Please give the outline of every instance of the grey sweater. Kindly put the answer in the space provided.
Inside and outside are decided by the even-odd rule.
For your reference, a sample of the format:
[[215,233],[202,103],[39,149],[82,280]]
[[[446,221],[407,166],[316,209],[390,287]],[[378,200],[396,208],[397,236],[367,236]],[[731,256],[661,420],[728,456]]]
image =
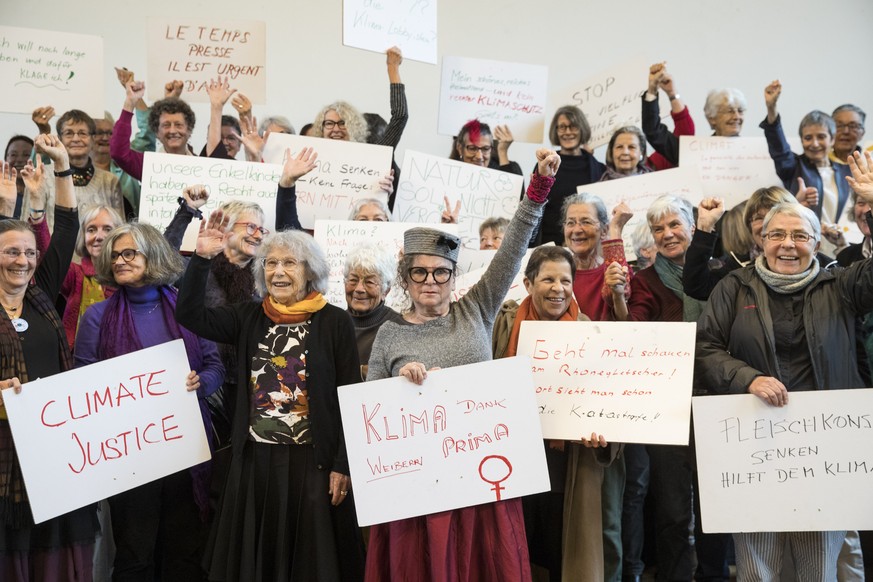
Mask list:
[[530,238],[542,215],[544,205],[536,203],[524,196],[506,231],[503,242],[483,276],[460,300],[451,304],[448,315],[420,324],[387,322],[382,325],[375,339],[370,357],[367,380],[397,376],[401,367],[410,362],[420,362],[428,368],[437,367],[445,368],[491,360],[491,337],[494,321],[512,281],[519,269]]

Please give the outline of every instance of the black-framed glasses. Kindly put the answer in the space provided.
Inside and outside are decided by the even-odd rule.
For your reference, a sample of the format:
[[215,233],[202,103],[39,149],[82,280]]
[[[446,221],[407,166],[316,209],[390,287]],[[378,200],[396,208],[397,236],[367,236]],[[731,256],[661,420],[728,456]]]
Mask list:
[[142,252],[136,249],[128,248],[120,251],[112,251],[110,254],[110,261],[113,265],[117,260],[120,256],[124,261],[125,263],[129,263],[134,260],[137,254],[143,254]]
[[345,129],[346,125],[345,120],[333,121],[335,120],[324,120],[322,123],[322,128],[326,130],[331,130],[338,126],[341,129]]
[[26,249],[24,250],[16,248],[8,248],[1,251],[0,252],[11,261],[17,260],[19,256],[24,255],[27,260],[34,260],[38,259],[40,255],[39,250],[31,249]]
[[763,237],[773,242],[783,242],[790,236],[793,242],[798,243],[808,243],[814,236],[804,231],[793,231],[789,233],[784,231],[773,231],[763,235]]
[[269,230],[263,227],[259,226],[256,223],[239,221],[233,224],[236,225],[244,225],[246,229],[247,234],[251,236],[258,232],[263,236],[267,236],[270,232]]
[[558,124],[556,127],[557,131],[561,132],[565,132],[573,130],[578,130],[577,126],[573,124]]
[[436,284],[444,284],[449,281],[453,273],[453,269],[442,267],[431,270],[429,270],[423,267],[413,267],[408,269],[407,274],[410,280],[416,283],[425,283],[429,274]]

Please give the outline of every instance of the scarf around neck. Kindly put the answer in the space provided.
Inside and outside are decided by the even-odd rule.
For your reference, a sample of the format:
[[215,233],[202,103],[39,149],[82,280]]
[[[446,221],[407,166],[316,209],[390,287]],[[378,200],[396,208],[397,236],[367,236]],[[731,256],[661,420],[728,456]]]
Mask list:
[[286,324],[299,323],[306,320],[313,314],[319,311],[325,307],[327,303],[322,294],[313,290],[303,299],[290,306],[286,306],[273,300],[271,296],[267,295],[262,302],[263,309],[266,316],[275,323],[280,324]]
[[683,321],[688,322],[697,322],[705,305],[705,301],[700,301],[691,297],[684,293],[682,278],[683,272],[683,267],[665,258],[659,252],[656,256],[653,267],[658,275],[662,283],[678,297],[683,302]]
[[[531,297],[527,296],[520,304],[517,311],[510,334],[506,352],[504,357],[511,357],[516,355],[521,324],[524,321],[537,321],[541,320],[532,303]],[[579,314],[579,307],[575,299],[571,295],[569,308],[557,321],[577,321]]]
[[810,268],[803,272],[791,275],[776,273],[770,270],[763,255],[759,255],[755,261],[755,270],[758,275],[770,289],[779,294],[791,294],[804,289],[816,278],[820,271],[820,266],[818,261],[814,256],[811,262]]

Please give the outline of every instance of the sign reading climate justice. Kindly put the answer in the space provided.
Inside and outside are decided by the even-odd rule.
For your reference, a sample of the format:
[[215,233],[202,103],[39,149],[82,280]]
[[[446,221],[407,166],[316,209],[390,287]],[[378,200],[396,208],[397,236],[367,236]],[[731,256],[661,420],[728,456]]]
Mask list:
[[208,460],[210,453],[196,393],[187,391],[186,380],[190,370],[183,340],[173,341],[25,384],[19,395],[6,388],[3,396],[34,519],[38,523]]
[[398,377],[339,387],[339,398],[359,525],[363,526],[528,495],[549,490],[549,482],[541,431],[538,423],[528,358],[515,357],[432,371],[420,387],[405,378]]
[[101,37],[63,32],[5,26],[0,26],[0,76],[3,80],[4,90],[0,92],[0,111],[31,114],[36,106],[52,105],[59,114],[70,109],[81,109],[96,117],[102,118],[104,109],[103,78],[103,41]]
[[266,104],[266,27],[264,21],[216,20],[206,17],[200,19],[153,17],[147,20],[148,81],[146,85],[149,99],[156,100],[164,98],[164,84],[175,79],[184,82],[183,99],[192,102],[210,102],[206,88],[211,80],[217,77],[227,77],[231,87],[248,96],[253,103]]
[[433,64],[437,64],[437,0],[343,0],[343,45],[383,53],[388,47],[397,46],[401,49],[405,58]]
[[607,441],[683,445],[688,443],[690,406],[693,372],[696,324],[675,322],[564,322],[524,321],[521,326],[517,354],[530,356],[544,438],[577,440],[595,433],[604,435]]
[[864,389],[790,392],[787,406],[775,407],[750,394],[696,397],[692,399],[703,530],[708,533],[737,532],[858,530],[873,530],[873,498],[870,494],[873,474],[873,389]]

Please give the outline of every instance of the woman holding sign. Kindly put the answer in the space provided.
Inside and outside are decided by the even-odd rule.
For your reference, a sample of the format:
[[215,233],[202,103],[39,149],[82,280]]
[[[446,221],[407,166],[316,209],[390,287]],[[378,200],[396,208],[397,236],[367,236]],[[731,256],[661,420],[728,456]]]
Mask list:
[[[41,133],[35,142],[37,153],[49,156],[54,163],[56,200],[54,231],[48,249],[42,254],[38,251],[35,237],[27,223],[15,220],[0,221],[0,317],[0,388],[4,389],[0,401],[0,580],[91,580],[93,546],[98,527],[95,506],[89,506],[35,525],[33,519],[3,400],[15,397],[7,387],[19,392],[23,383],[71,369],[73,362],[60,317],[53,305],[70,264],[78,228],[77,205],[68,155],[58,137]],[[2,182],[15,200],[15,180]]]
[[[855,319],[873,310],[873,262],[866,258],[841,271],[824,271],[814,257],[822,239],[819,220],[811,210],[800,205],[783,203],[772,208],[763,221],[764,248],[754,265],[732,272],[716,286],[699,322],[695,361],[700,380],[714,391],[724,393],[751,393],[771,406],[788,406],[790,392],[798,391],[854,388],[864,385],[856,360]],[[734,533],[739,580],[775,579],[782,569],[784,543],[790,543],[798,579],[837,580],[837,558],[847,532],[843,531],[785,532]],[[852,188],[867,199],[873,198],[873,158],[856,153],[849,160]]]
[[[537,153],[538,164],[527,192],[508,227],[504,241],[482,278],[457,303],[450,302],[460,244],[458,237],[430,228],[412,228],[404,234],[404,256],[398,267],[398,276],[412,303],[402,323],[387,322],[382,325],[374,342],[369,363],[368,380],[402,376],[417,384],[425,383],[428,371],[437,367],[450,367],[491,360],[489,343],[495,318],[523,257],[530,237],[538,222],[560,163],[558,154],[541,148]],[[530,580],[531,576],[520,500],[513,499],[372,526],[367,558],[367,580],[432,580],[507,581]]]

